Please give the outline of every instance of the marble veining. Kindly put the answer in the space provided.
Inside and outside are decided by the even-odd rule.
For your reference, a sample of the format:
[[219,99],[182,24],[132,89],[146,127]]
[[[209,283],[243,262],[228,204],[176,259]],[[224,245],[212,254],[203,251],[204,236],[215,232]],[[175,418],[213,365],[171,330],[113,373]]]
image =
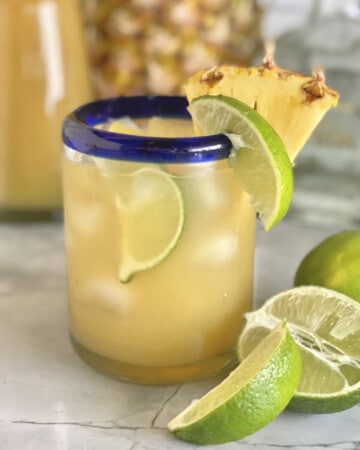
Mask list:
[[[0,450],[178,450],[194,450],[200,447],[176,439],[166,431],[166,423],[193,400],[201,396],[220,381],[216,378],[172,386],[142,386],[114,380],[98,373],[82,362],[71,347],[68,336],[65,267],[62,222],[47,224],[0,224]],[[244,450],[309,449],[360,450],[360,404],[351,409],[333,415],[309,415],[286,411],[259,432],[241,441],[217,446],[206,446],[205,449]],[[256,255],[255,299],[256,306],[270,296],[291,286],[296,267],[305,253],[322,239],[337,230],[303,228],[285,221],[269,233],[258,230]]]

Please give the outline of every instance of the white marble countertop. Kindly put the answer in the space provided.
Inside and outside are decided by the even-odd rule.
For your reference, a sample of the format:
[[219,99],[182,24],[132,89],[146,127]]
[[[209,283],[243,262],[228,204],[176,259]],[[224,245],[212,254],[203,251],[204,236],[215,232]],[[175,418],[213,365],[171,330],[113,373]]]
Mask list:
[[[52,224],[0,224],[0,450],[91,450],[194,449],[198,447],[178,440],[167,432],[165,424],[194,398],[198,398],[218,381],[213,379],[181,385],[162,387],[140,386],[107,378],[86,366],[74,352],[68,339],[62,223]],[[330,415],[308,415],[285,411],[274,421],[259,432],[241,441],[209,448],[229,450],[238,449],[333,449],[360,450],[360,404],[350,410]],[[281,290],[291,287],[295,269],[306,252],[322,239],[336,230],[323,230],[297,227],[284,221],[268,234],[259,229],[256,256],[256,283],[255,296],[257,304]]]

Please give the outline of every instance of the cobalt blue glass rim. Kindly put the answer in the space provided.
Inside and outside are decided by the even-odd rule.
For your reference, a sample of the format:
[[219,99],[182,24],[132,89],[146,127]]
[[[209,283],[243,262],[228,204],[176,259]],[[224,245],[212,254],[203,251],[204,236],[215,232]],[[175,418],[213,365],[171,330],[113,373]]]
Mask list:
[[190,118],[187,108],[189,104],[184,96],[124,96],[120,97],[97,100],[81,106],[68,115],[64,120],[62,128],[62,136],[64,145],[72,149],[85,154],[103,158],[128,161],[163,163],[185,163],[208,162],[228,158],[231,150],[231,142],[225,135],[221,134],[208,136],[175,138],[146,137],[115,133],[100,129],[95,126],[112,119],[117,119],[125,116],[133,118],[149,118],[153,116],[160,116],[170,118]]

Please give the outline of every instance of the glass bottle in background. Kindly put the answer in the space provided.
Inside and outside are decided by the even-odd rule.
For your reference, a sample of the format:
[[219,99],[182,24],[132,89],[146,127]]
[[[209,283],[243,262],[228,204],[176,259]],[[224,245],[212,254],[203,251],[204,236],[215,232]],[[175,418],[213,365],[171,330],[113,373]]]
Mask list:
[[302,73],[309,73],[316,66],[323,66],[327,83],[341,94],[338,107],[329,111],[315,131],[296,161],[295,170],[295,188],[293,202],[288,217],[300,222],[332,227],[351,228],[360,227],[360,8],[360,2],[353,0],[342,1],[334,0],[315,0],[309,17],[305,24],[284,34],[277,40],[275,56],[277,64]]
[[75,0],[0,0],[0,216],[1,220],[34,219],[51,217],[53,213],[61,207],[61,123],[64,116],[75,106],[92,98],[84,44],[80,10]]

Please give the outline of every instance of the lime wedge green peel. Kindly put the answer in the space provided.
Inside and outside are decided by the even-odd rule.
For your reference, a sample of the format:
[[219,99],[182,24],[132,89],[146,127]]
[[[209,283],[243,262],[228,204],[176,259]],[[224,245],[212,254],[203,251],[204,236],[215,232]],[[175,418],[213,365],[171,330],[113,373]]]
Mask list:
[[295,391],[301,375],[301,359],[297,346],[287,330],[285,323],[281,323],[259,344],[225,380],[200,399],[192,403],[168,424],[170,432],[182,439],[199,444],[219,444],[241,439],[259,430],[281,413],[287,405]]
[[119,278],[124,283],[129,282],[135,274],[153,267],[157,265],[167,257],[175,247],[183,230],[185,214],[183,200],[180,190],[170,175],[159,169],[149,168],[143,168],[126,177],[122,177],[117,187],[119,192],[118,205],[122,230],[121,259],[119,269]]
[[216,96],[208,95],[193,99],[189,107],[189,111],[196,126],[206,135],[222,133],[226,134],[232,142],[233,152],[230,158],[230,164],[234,167],[238,181],[242,187],[249,195],[263,223],[265,229],[269,230],[285,216],[291,203],[293,188],[293,177],[291,163],[282,140],[271,126],[257,111],[238,100],[227,96]]
[[360,304],[344,294],[318,286],[303,286],[288,290],[271,298],[259,309],[246,315],[246,324],[238,342],[238,353],[240,359],[245,357],[268,332],[278,323],[286,319],[288,329],[297,343],[301,353],[303,365],[302,378],[293,399],[289,404],[290,408],[298,411],[312,413],[331,413],[347,409],[360,402]]

